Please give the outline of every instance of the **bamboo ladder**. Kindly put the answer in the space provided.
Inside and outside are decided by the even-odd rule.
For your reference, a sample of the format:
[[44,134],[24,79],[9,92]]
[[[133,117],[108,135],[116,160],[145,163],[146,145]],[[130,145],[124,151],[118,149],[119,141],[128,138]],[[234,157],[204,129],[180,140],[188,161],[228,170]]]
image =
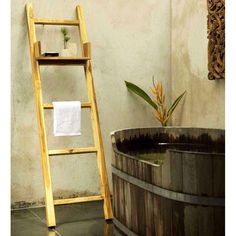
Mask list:
[[[55,205],[67,204],[94,201],[103,200],[104,216],[106,220],[112,220],[112,211],[108,181],[107,177],[101,133],[97,108],[95,91],[93,82],[91,62],[91,45],[88,41],[82,7],[77,6],[76,9],[77,20],[44,19],[36,19],[33,15],[33,9],[31,4],[26,4],[26,12],[27,18],[30,53],[32,68],[32,76],[34,88],[39,133],[43,178],[45,193],[46,218],[48,227],[56,227],[55,211],[54,206]],[[48,150],[47,139],[44,117],[44,109],[53,109],[53,104],[43,104],[42,91],[40,73],[40,66],[44,65],[48,66],[53,65],[73,65],[84,66],[84,69],[89,101],[80,103],[82,108],[89,108],[91,112],[91,118],[95,147],[90,147],[54,150]],[[84,153],[97,153],[97,159],[98,169],[100,180],[100,184],[101,194],[96,196],[81,197],[75,198],[54,200],[53,197],[50,169],[49,156],[61,155],[82,154]],[[44,57],[40,55],[41,51],[39,42],[36,39],[36,31],[35,26],[36,24],[47,25],[69,25],[78,26],[82,53],[82,57]]]

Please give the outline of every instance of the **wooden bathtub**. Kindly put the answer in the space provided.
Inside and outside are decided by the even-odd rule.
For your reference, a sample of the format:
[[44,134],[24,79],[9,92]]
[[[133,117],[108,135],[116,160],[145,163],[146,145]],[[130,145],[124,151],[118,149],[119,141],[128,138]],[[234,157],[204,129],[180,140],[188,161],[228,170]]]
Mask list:
[[[224,235],[225,225],[225,210],[224,206],[225,184],[224,130],[215,129],[183,128],[168,127],[166,128],[151,128],[129,129],[116,131],[111,134],[113,150],[112,165],[114,223],[116,235],[151,235],[166,236],[177,235],[181,236],[188,235],[211,236]],[[166,149],[162,162],[157,164],[136,157],[138,152],[148,152],[148,150],[159,144],[173,144],[174,146]],[[176,144],[187,148],[176,148]],[[188,145],[193,146],[198,148],[188,148]]]

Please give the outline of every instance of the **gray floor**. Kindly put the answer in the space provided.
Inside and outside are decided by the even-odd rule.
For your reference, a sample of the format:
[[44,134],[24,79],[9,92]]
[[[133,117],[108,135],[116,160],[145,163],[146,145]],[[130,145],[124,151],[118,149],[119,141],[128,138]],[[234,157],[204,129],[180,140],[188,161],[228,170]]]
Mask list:
[[113,236],[113,227],[112,223],[109,224],[104,220],[102,202],[91,202],[89,203],[85,203],[75,204],[56,206],[55,211],[57,224],[56,228],[52,230],[48,230],[45,219],[45,208],[33,208],[21,210],[13,210],[11,213],[11,236],[81,236]]

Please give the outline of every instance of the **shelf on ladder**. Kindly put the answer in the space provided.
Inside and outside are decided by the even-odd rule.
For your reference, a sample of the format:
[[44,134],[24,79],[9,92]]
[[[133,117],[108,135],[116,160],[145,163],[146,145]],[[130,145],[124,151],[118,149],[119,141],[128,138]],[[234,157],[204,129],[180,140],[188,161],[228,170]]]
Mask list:
[[49,65],[47,66],[54,65],[85,65],[88,60],[90,60],[90,57],[52,57],[38,56],[40,57],[36,57],[36,59],[39,63],[39,65]]

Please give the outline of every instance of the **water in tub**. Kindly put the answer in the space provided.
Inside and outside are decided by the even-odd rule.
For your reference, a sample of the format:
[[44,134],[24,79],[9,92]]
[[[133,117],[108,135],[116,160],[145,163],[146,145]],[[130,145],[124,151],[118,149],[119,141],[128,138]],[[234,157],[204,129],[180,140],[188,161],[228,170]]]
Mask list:
[[165,158],[167,150],[174,150],[190,152],[195,152],[200,153],[198,152],[207,153],[221,153],[223,152],[222,147],[221,147],[214,145],[195,144],[179,143],[159,143],[152,147],[147,147],[149,148],[142,147],[138,145],[134,148],[134,147],[130,149],[126,149],[125,152],[126,153],[144,161],[150,162],[157,165],[161,165],[163,162]]

